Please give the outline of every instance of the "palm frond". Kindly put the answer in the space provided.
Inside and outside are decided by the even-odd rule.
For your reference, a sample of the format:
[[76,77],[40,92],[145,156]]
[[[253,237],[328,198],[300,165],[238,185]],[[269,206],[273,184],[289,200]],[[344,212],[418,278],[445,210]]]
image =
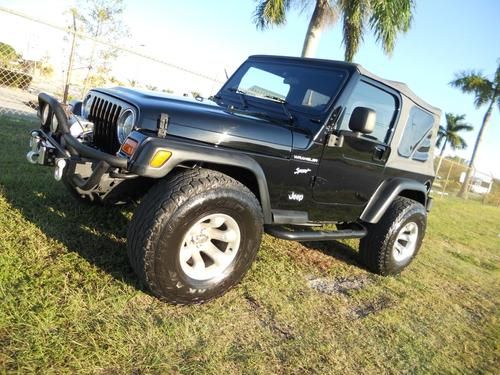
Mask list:
[[290,8],[292,0],[260,0],[258,3],[253,15],[253,20],[256,25],[258,29],[265,29],[269,27],[276,26],[284,25],[286,22],[286,18],[287,12]]
[[445,113],[446,123],[446,127],[440,126],[440,130],[438,132],[438,141],[437,145],[438,147],[445,138],[448,141],[453,149],[463,149],[467,147],[465,140],[458,134],[462,131],[470,131],[474,128],[469,124],[462,121],[466,118],[464,114],[458,115],[450,113]]
[[455,79],[450,82],[451,86],[461,89],[465,93],[471,93],[475,95],[474,102],[475,106],[478,108],[490,101],[495,92],[493,82],[489,81],[480,71],[472,71],[463,71],[458,73],[455,77]]
[[472,131],[474,127],[468,124],[458,124],[452,129],[456,132],[467,131]]
[[464,139],[457,134],[455,132],[454,134],[450,134],[448,137],[448,140],[452,149],[456,150],[457,149],[463,149],[467,147],[467,145]]
[[352,61],[355,53],[358,51],[361,41],[362,41],[365,28],[365,22],[369,8],[369,0],[339,0],[338,4],[341,9],[343,17],[343,43],[345,47],[345,61]]
[[495,81],[494,81],[496,86],[498,87],[500,84],[500,58],[496,60],[498,65],[497,68],[495,75]]
[[440,125],[439,124],[438,135],[446,135],[446,128],[444,126]]
[[371,14],[369,22],[371,28],[375,36],[377,41],[381,43],[386,54],[391,55],[394,49],[395,41],[399,33],[408,31],[411,25],[412,19],[412,15],[415,5],[413,0],[373,0],[370,2],[371,6]]

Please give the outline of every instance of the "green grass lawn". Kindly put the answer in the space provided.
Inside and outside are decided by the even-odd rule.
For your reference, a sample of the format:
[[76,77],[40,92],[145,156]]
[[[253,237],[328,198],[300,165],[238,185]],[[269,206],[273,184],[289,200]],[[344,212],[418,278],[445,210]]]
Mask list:
[[357,265],[356,241],[307,244],[281,241],[265,235],[257,260],[241,284],[219,299],[201,306],[178,307],[165,304],[150,296],[138,282],[127,262],[125,233],[133,208],[105,208],[84,206],[74,201],[61,184],[53,181],[51,169],[29,165],[25,159],[29,130],[37,126],[32,120],[1,117],[0,122],[0,373],[95,373],[99,374],[196,373],[230,374],[235,373],[366,373],[499,373],[499,301],[500,209],[475,202],[465,202],[451,198],[438,198],[430,215],[428,232],[421,252],[413,264],[400,276],[385,278],[370,274]]

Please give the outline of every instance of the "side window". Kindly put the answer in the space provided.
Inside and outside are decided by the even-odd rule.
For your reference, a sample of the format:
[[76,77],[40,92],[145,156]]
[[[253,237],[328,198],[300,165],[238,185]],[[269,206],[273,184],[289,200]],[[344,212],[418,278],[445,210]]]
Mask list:
[[371,139],[375,138],[382,143],[386,143],[390,134],[397,107],[397,101],[394,95],[387,92],[365,82],[360,81],[354,90],[349,99],[341,121],[340,130],[349,130],[349,122],[352,112],[358,106],[370,108],[376,111],[376,125],[374,131],[370,134],[363,136]]
[[405,126],[405,129],[399,145],[398,152],[401,156],[420,161],[428,161],[430,148],[431,147],[432,127],[434,120],[433,116],[417,107],[413,107],[410,112],[408,120]]

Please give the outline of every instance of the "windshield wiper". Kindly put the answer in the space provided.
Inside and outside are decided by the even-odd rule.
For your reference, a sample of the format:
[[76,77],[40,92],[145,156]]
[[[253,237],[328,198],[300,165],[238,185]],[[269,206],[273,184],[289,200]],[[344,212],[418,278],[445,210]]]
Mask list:
[[248,108],[248,103],[246,99],[246,92],[243,91],[237,88],[228,88],[227,90],[231,92],[233,92],[240,95],[238,95],[243,106],[243,110],[244,109]]
[[[290,112],[287,107],[287,101],[279,97],[268,95],[259,95],[255,97],[266,99],[269,99],[280,104],[281,104],[283,111],[287,117],[288,122],[293,123],[294,117]],[[244,107],[240,109],[245,111],[248,107],[248,103],[246,97],[248,93],[238,88],[227,88],[228,91],[236,93],[239,97]],[[259,117],[263,117],[267,119],[271,119],[273,117],[261,112],[247,112],[252,115],[256,115]]]
[[290,112],[287,107],[287,101],[284,99],[279,97],[268,95],[264,95],[263,97],[279,103],[281,104],[283,111],[288,118],[289,121],[293,123],[294,117]]

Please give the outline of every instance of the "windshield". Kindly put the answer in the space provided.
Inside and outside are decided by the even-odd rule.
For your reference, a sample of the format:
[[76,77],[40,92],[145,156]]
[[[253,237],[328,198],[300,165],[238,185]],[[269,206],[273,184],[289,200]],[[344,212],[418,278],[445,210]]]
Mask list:
[[285,101],[289,109],[306,112],[321,112],[325,110],[340,89],[347,75],[346,71],[329,68],[325,68],[314,65],[309,66],[275,62],[267,62],[263,63],[249,61],[243,65],[225,86],[225,91],[242,94],[248,97],[254,97],[281,102]]

